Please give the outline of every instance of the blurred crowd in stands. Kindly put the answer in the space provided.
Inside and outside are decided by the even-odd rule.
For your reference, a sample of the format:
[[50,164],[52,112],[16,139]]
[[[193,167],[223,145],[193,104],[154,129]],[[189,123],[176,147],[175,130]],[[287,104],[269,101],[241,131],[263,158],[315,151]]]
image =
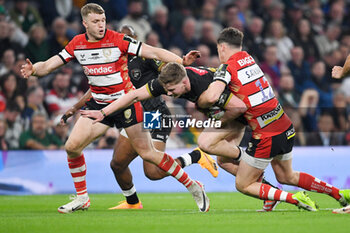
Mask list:
[[[344,0],[208,0],[98,0],[94,1],[82,0],[0,0],[0,144],[2,150],[23,149],[61,149],[69,134],[74,118],[65,126],[59,124],[60,117],[88,90],[87,80],[79,63],[72,62],[45,78],[30,77],[27,81],[20,76],[20,67],[28,57],[33,63],[44,60],[59,53],[73,36],[85,32],[81,22],[80,9],[85,3],[93,2],[101,5],[106,11],[108,28],[116,30],[122,25],[127,24],[134,28],[139,40],[151,45],[168,49],[181,56],[194,49],[201,51],[201,57],[192,65],[197,66],[218,67],[220,64],[216,49],[216,39],[220,31],[226,27],[235,27],[244,32],[244,49],[254,57],[264,72],[285,110],[292,120],[297,131],[296,144],[300,146],[309,145],[350,145],[350,77],[339,80],[331,78],[331,68],[336,65],[342,66],[350,51],[350,0]],[[195,144],[199,129],[173,130],[167,147],[183,147]],[[112,148],[118,136],[118,130],[110,129],[103,137],[89,148]],[[169,107],[186,114],[193,114],[194,105],[184,100],[165,98]]]

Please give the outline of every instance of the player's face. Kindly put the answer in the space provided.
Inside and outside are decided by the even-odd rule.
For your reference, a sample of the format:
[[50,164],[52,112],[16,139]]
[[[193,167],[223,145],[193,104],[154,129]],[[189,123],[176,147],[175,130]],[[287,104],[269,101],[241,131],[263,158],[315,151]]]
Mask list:
[[165,90],[167,91],[167,95],[171,96],[175,98],[177,98],[182,95],[186,93],[186,86],[184,80],[183,80],[178,83],[171,83],[164,85]]
[[102,39],[104,36],[106,28],[106,19],[105,14],[99,14],[91,13],[87,15],[87,16],[83,21],[83,23],[86,29],[87,35],[88,33],[89,40],[93,40],[97,41]]

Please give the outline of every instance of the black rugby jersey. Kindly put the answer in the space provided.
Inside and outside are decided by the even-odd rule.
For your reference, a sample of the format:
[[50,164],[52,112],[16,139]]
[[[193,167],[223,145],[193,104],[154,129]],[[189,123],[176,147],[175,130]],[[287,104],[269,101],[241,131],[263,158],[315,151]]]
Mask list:
[[[190,83],[191,89],[189,92],[182,95],[178,98],[183,98],[195,103],[198,99],[201,94],[205,91],[213,80],[215,70],[214,68],[196,67],[185,67]],[[163,94],[166,95],[167,93],[163,86],[161,84],[158,79],[154,79],[147,83],[147,88],[152,96],[155,97],[159,96]],[[224,98],[224,103],[222,103],[221,108],[225,104],[230,94],[230,92],[227,87],[223,94],[227,94],[228,96]],[[220,105],[218,103],[215,105]]]
[[[163,62],[153,59],[145,59],[140,57],[134,56],[128,56],[128,71],[130,79],[133,84],[137,89],[141,87],[150,81],[155,79],[159,76],[160,69],[164,64]],[[159,97],[148,99],[141,102],[143,107],[145,111],[153,111],[157,109],[161,106],[166,105],[160,96]]]

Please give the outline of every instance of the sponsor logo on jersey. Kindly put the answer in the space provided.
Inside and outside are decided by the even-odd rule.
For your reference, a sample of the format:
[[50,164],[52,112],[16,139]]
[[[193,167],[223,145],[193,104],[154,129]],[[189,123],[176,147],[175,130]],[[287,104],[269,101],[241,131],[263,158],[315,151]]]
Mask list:
[[253,56],[249,56],[242,59],[238,60],[237,59],[237,63],[241,66],[243,66],[251,64],[255,62],[253,58],[251,57]]
[[276,108],[271,111],[264,114],[258,117],[257,119],[261,128],[263,128],[275,121],[279,119],[283,114],[284,112],[281,105],[279,103]]
[[113,69],[112,66],[104,67],[100,66],[102,67],[96,68],[92,68],[84,67],[84,73],[87,75],[103,75],[112,73]]

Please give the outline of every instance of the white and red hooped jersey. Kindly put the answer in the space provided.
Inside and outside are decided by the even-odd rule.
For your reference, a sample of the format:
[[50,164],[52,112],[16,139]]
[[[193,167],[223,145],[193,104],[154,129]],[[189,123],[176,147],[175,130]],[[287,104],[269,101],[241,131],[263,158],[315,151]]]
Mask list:
[[82,65],[85,74],[88,78],[92,96],[97,103],[110,103],[119,98],[130,90],[134,88],[128,75],[127,56],[129,54],[138,56],[140,52],[142,43],[123,34],[107,29],[104,38],[97,42],[88,42],[86,34],[81,34],[74,37],[59,54],[62,60],[66,63],[75,58]]
[[248,109],[244,115],[253,131],[253,137],[256,139],[273,136],[281,133],[288,129],[292,123],[284,111],[274,94],[272,89],[259,66],[255,62],[253,58],[246,52],[241,51],[231,56],[228,61],[220,66],[214,75],[214,80],[220,80],[226,83],[229,87],[232,93],[242,100],[246,105]]

